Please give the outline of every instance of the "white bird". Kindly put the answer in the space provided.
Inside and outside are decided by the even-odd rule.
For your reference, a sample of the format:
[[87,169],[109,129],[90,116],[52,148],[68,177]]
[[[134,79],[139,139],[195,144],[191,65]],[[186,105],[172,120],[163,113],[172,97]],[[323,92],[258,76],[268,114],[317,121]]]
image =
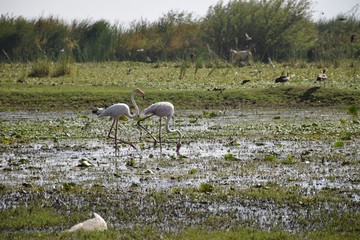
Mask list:
[[[139,114],[139,109],[134,99],[135,92],[136,93],[137,93],[144,97],[144,92],[138,88],[134,89],[131,95],[131,101],[133,105],[135,108],[135,113],[133,114],[130,113],[130,109],[128,105],[124,103],[120,103],[114,104],[104,110],[105,109],[99,109],[92,111],[95,113],[100,117],[98,118],[109,116],[112,120],[113,118],[113,122],[109,131],[108,136],[110,138],[114,138],[115,140],[115,145],[117,148],[117,142],[118,140],[123,143],[128,144],[134,148],[136,149],[136,148],[132,143],[121,140],[117,138],[118,123],[119,119],[121,116],[125,116],[129,118],[134,118],[138,116]],[[115,124],[115,136],[113,137],[111,136],[111,132],[114,126]]]
[[247,41],[251,41],[253,39],[246,33],[245,32],[245,37]]
[[[170,121],[174,114],[174,107],[172,103],[168,102],[157,102],[148,107],[148,108],[144,109],[144,115],[149,115],[144,118],[140,120],[137,122],[138,126],[145,130],[154,140],[155,145],[158,141],[160,144],[160,153],[162,149],[161,136],[161,124],[162,117],[167,117],[166,122],[166,131],[169,133],[177,133],[179,137],[177,142],[176,149],[176,153],[179,154],[179,152],[181,145],[182,133],[177,129],[170,129],[169,125]],[[147,129],[140,125],[140,122],[143,121],[148,118],[154,116],[154,115],[158,116],[160,118],[159,125],[159,142]]]
[[91,231],[103,231],[107,230],[107,224],[103,218],[99,215],[96,213],[94,213],[94,218],[86,220],[86,221],[79,223],[70,228],[67,232],[72,232],[80,230]]

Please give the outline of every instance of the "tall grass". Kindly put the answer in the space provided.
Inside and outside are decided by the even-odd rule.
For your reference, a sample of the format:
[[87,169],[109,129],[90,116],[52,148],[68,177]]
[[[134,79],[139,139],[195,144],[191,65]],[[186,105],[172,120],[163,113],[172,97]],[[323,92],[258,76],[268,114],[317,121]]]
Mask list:
[[[281,61],[293,59],[298,60],[333,60],[339,62],[339,59],[346,58],[358,59],[360,55],[360,41],[355,41],[350,44],[350,35],[360,36],[360,21],[357,8],[352,13],[344,22],[333,19],[314,23],[311,18],[311,0],[279,0],[257,1],[234,0],[225,5],[221,2],[212,6],[203,18],[195,18],[191,13],[170,11],[153,22],[141,19],[133,22],[127,29],[122,25],[113,25],[103,20],[93,22],[88,19],[73,22],[69,24],[56,17],[29,19],[4,15],[0,16],[0,61],[5,62],[34,61],[44,56],[51,61],[55,61],[62,55],[61,50],[65,49],[70,52],[74,60],[78,62],[122,60],[140,61],[144,62],[186,60],[191,54],[195,54],[204,60],[211,59],[214,55],[219,56],[224,60],[229,59],[229,49],[251,49],[256,60],[267,60],[269,56],[273,60]],[[252,37],[251,41],[246,40],[245,33]]]

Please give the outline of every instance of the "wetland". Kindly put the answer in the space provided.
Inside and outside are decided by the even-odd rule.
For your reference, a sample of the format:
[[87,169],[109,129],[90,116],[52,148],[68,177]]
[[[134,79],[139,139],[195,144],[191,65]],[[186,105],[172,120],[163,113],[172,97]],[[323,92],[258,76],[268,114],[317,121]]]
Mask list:
[[[263,64],[240,68],[228,67],[189,69],[179,78],[180,68],[174,63],[147,64],[127,62],[72,64],[72,74],[63,76],[38,78],[25,77],[32,64],[1,64],[0,74],[0,239],[245,239],[358,239],[360,229],[360,167],[359,154],[360,130],[358,107],[360,102],[358,62],[338,67],[317,63],[322,66],[306,64],[280,65],[276,68]],[[123,144],[114,149],[114,141],[106,137],[112,121],[97,118],[91,111],[96,107],[103,107],[115,102],[129,103],[130,93],[136,86],[145,91],[145,99],[136,99],[141,110],[155,101],[171,101],[175,107],[175,117],[170,126],[182,130],[183,137],[180,155],[175,154],[177,135],[164,133],[162,153],[149,137],[136,126],[136,121],[123,119],[119,127],[120,138],[134,143],[137,149]],[[109,230],[104,232],[91,232],[63,233],[72,226],[91,217],[95,211],[108,223]],[[317,73],[325,66],[330,71],[326,87],[313,83]],[[281,71],[291,72],[292,80],[279,86],[273,81]],[[154,135],[158,130],[158,118],[150,118],[143,123]],[[251,80],[245,85],[240,85],[243,79]]]
[[[1,228],[8,234],[24,231],[60,232],[71,226],[73,222],[97,212],[107,221],[109,228],[115,230],[151,227],[151,236],[160,236],[165,233],[178,233],[189,227],[199,227],[207,229],[234,229],[238,227],[259,228],[264,231],[283,231],[287,233],[301,234],[330,228],[353,237],[359,225],[346,223],[358,220],[360,207],[359,124],[345,109],[331,109],[318,107],[302,109],[285,108],[273,109],[230,109],[201,111],[193,110],[178,110],[172,124],[182,130],[184,137],[180,156],[175,154],[176,134],[164,134],[163,152],[137,127],[135,121],[121,121],[120,138],[135,142],[137,150],[123,144],[116,152],[112,140],[105,137],[111,122],[84,111],[60,112],[36,112],[22,111],[1,113],[1,151],[0,160],[1,182],[1,197],[0,208],[3,215],[16,210],[38,208],[50,209],[64,218],[58,222],[25,226],[16,224],[9,226],[2,222]],[[153,132],[157,132],[157,118],[145,122]]]

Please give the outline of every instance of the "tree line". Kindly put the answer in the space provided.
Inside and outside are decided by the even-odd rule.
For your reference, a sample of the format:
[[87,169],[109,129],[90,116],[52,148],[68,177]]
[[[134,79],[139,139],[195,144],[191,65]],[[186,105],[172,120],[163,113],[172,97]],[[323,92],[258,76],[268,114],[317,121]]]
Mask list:
[[88,20],[67,22],[63,20],[52,16],[35,19],[28,19],[6,15],[0,15],[0,45],[1,49],[0,62],[24,62],[45,59],[56,61],[65,56],[77,62],[100,61],[166,61],[198,59],[204,60],[219,59],[228,60],[230,49],[241,50],[250,49],[256,61],[266,61],[270,58],[277,61],[300,60],[316,61],[349,58],[360,59],[360,20],[358,16],[359,4],[344,16],[340,15],[330,20],[321,20],[314,22],[311,18],[311,0],[234,0],[226,4],[219,2],[213,6],[209,7],[207,14],[201,18],[194,18],[191,13],[170,11],[152,23],[144,19],[133,21],[127,28],[120,24],[111,24],[104,20],[95,21]]

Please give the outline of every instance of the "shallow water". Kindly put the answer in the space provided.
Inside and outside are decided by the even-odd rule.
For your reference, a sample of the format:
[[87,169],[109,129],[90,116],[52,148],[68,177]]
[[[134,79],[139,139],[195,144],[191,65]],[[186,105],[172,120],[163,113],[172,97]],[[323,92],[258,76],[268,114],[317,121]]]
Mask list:
[[[110,189],[132,192],[135,186],[137,192],[150,191],[167,191],[175,188],[196,187],[203,183],[210,183],[220,188],[246,189],[273,183],[286,187],[300,187],[305,196],[314,196],[323,189],[334,189],[342,192],[350,204],[360,202],[359,126],[351,123],[345,113],[339,110],[314,109],[252,110],[240,111],[214,111],[216,117],[209,118],[203,111],[178,111],[174,124],[183,132],[184,136],[180,157],[175,154],[176,135],[163,133],[164,140],[162,154],[145,135],[136,128],[133,122],[127,122],[121,128],[121,137],[134,142],[138,149],[123,145],[115,152],[113,140],[105,138],[111,122],[99,119],[89,113],[59,112],[1,112],[1,125],[6,129],[2,135],[3,140],[10,138],[19,130],[26,138],[11,144],[1,143],[0,165],[1,181],[2,185],[19,186],[26,184],[43,187],[50,190],[62,188],[64,183],[73,183],[85,187],[97,185]],[[237,203],[234,199],[227,202],[208,204],[188,203],[190,210],[184,205],[185,211],[202,211],[207,214],[223,214],[231,216],[240,221],[252,222],[266,229],[274,228],[274,222],[289,231],[296,231],[300,226],[292,219],[299,214],[308,214],[287,206],[279,206],[267,201]],[[17,200],[12,196],[4,196],[0,206],[0,210],[16,205]],[[351,132],[351,138],[345,141],[344,147],[336,148],[333,143],[341,138],[343,132]],[[157,119],[145,123],[153,132],[157,131]],[[164,223],[163,229],[176,229],[176,221]],[[86,160],[93,165],[87,168],[79,166],[81,160]],[[188,220],[187,224],[194,222],[201,223],[204,219]],[[112,226],[120,226],[119,222],[113,219]],[[339,119],[347,119],[346,125],[339,123]],[[263,160],[268,156],[273,156],[275,160]],[[181,214],[176,217],[177,221],[182,218]],[[234,159],[226,159],[230,154]],[[22,125],[26,130],[20,129]]]

